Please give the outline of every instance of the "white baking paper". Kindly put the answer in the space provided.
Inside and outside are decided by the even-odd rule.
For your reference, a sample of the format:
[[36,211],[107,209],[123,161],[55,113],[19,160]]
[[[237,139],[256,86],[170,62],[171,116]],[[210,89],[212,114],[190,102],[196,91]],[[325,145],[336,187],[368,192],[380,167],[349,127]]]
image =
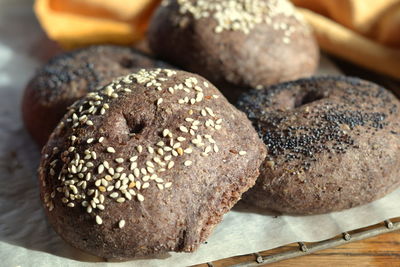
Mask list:
[[[343,232],[377,223],[389,218],[400,216],[400,190],[374,203],[342,212],[315,216],[277,216],[241,205],[237,206],[225,216],[223,222],[218,225],[206,244],[203,244],[197,252],[191,254],[177,253],[170,253],[161,258],[153,258],[114,263],[106,262],[100,258],[88,255],[69,246],[58,237],[48,224],[39,200],[38,184],[36,177],[36,170],[39,159],[39,152],[23,127],[21,119],[20,102],[24,85],[37,67],[47,58],[56,52],[55,46],[46,39],[32,13],[30,1],[0,0],[0,266],[44,266],[110,266],[114,267],[137,266],[184,266],[206,262],[228,257],[256,252],[299,241],[318,241],[329,238]],[[325,57],[322,64],[321,73],[336,73],[334,68]]]

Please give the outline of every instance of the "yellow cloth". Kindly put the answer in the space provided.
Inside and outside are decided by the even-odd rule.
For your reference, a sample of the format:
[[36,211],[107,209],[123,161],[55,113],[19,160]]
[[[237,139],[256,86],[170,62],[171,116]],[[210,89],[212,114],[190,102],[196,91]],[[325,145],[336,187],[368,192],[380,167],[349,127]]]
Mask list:
[[158,0],[36,0],[34,6],[35,12],[42,26],[50,38],[60,43],[62,47],[69,49],[99,43],[131,44],[136,41],[142,39],[147,26],[148,20],[153,11],[160,1]]
[[[395,77],[400,79],[400,0],[292,0],[298,7],[313,28],[317,39],[322,49],[353,62],[376,71]],[[131,44],[143,37],[150,16],[161,0],[36,0],[34,7],[36,13],[42,26],[50,38],[59,42],[63,47],[68,49],[98,43]]]
[[300,11],[313,28],[320,47],[324,50],[365,67],[396,78],[400,79],[400,0],[292,0],[299,8]]

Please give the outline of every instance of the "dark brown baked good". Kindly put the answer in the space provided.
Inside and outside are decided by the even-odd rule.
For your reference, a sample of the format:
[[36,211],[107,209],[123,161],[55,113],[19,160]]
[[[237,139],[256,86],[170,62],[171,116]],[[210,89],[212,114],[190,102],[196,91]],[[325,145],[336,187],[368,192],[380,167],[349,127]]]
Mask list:
[[112,45],[98,45],[62,54],[54,58],[38,71],[28,84],[25,90],[22,106],[23,118],[26,127],[33,138],[40,146],[43,146],[59,121],[67,111],[66,108],[88,92],[95,90],[98,86],[103,86],[119,76],[126,75],[140,68],[171,67],[164,63],[153,59],[129,47],[116,46]]
[[257,206],[285,213],[302,214],[313,214],[341,210],[364,204],[379,198],[392,191],[400,185],[400,126],[399,101],[390,92],[375,84],[355,78],[339,77],[303,79],[274,86],[258,91],[254,91],[244,94],[238,104],[239,108],[247,113],[268,148],[268,154],[260,170],[261,174],[255,186],[245,194],[244,200]]
[[255,0],[251,1],[243,0],[221,0],[217,1],[211,0],[198,1],[194,0],[165,0],[156,12],[151,21],[148,34],[150,48],[160,57],[187,70],[198,73],[211,81],[228,97],[234,100],[237,96],[238,91],[277,83],[311,75],[317,68],[319,56],[319,50],[313,36],[301,15],[296,12],[289,0]]
[[41,186],[41,196],[49,219],[57,233],[71,245],[93,254],[107,258],[126,258],[170,251],[194,251],[210,234],[213,228],[249,188],[253,186],[259,173],[258,169],[266,154],[265,147],[246,116],[229,104],[215,87],[199,76],[181,71],[155,69],[141,71],[123,78],[95,92],[76,102],[54,131],[44,149],[39,171]]

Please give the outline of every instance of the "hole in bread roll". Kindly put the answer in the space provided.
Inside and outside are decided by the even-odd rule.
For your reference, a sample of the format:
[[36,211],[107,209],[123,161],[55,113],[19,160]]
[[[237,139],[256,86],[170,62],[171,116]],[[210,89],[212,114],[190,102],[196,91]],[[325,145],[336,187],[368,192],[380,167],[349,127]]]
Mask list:
[[295,104],[295,108],[311,103],[322,99],[324,98],[324,95],[318,92],[312,91],[310,91],[296,99]]
[[146,126],[144,122],[141,122],[134,124],[131,126],[130,127],[130,135],[133,135],[142,133],[145,127]]
[[125,57],[126,58],[122,58],[119,63],[123,68],[125,68],[129,69],[134,67],[135,63],[133,60]]

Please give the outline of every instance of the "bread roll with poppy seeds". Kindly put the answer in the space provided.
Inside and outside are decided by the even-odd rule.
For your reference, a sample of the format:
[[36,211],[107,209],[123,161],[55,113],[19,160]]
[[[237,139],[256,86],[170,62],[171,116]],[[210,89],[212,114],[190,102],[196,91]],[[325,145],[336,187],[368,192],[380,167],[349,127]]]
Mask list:
[[244,94],[237,106],[247,113],[268,148],[268,154],[260,170],[261,174],[255,186],[245,194],[244,200],[259,207],[284,213],[299,214],[314,214],[341,210],[368,203],[384,196],[400,186],[400,126],[399,101],[392,93],[373,83],[355,78],[338,76],[304,79],[277,85],[259,91],[255,90]]

